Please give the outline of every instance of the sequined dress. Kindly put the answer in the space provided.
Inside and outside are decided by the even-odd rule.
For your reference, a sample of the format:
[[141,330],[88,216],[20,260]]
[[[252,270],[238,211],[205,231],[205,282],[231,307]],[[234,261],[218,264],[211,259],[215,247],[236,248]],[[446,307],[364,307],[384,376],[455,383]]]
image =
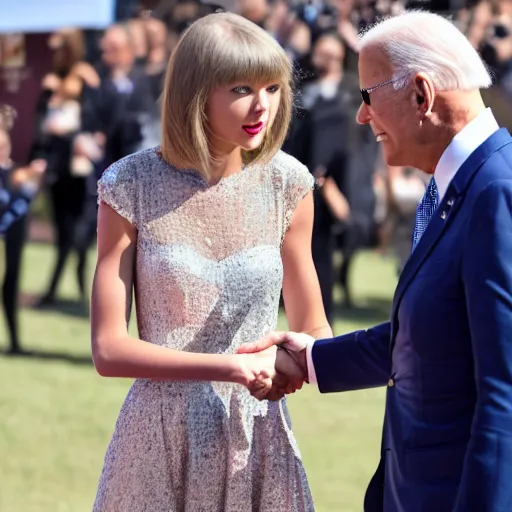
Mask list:
[[[98,185],[99,198],[136,226],[138,232],[135,278],[136,313],[140,339],[178,350],[216,354],[233,353],[242,343],[258,339],[276,327],[283,272],[280,248],[297,203],[313,188],[313,179],[308,170],[289,155],[279,152],[269,164],[249,166],[211,186],[195,172],[174,169],[162,160],[156,149],[149,149],[124,158],[105,171]],[[134,382],[123,405],[107,452],[93,512],[291,512],[313,511],[314,507],[300,455],[291,427],[285,399],[278,402],[256,401],[242,385],[211,382],[165,382],[140,379]]]

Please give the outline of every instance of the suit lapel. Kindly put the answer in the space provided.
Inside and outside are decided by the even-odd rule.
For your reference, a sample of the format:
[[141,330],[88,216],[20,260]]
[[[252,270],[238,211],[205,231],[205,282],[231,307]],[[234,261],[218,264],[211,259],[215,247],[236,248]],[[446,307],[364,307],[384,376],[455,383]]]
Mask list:
[[463,195],[478,170],[492,154],[505,145],[512,143],[512,138],[506,129],[500,129],[492,135],[470,155],[457,172],[446,192],[444,197],[414,251],[409,258],[402,272],[394,295],[391,319],[392,323],[391,336],[391,348],[393,347],[396,334],[398,329],[397,316],[399,306],[405,292],[416,274],[459,209],[464,199]]

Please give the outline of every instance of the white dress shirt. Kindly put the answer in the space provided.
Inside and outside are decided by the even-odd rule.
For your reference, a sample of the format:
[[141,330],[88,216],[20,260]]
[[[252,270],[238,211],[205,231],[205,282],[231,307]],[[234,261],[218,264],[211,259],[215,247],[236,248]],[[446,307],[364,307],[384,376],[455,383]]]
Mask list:
[[451,181],[464,162],[471,154],[476,149],[499,128],[498,124],[494,117],[490,108],[487,108],[469,123],[456,135],[443,153],[435,169],[434,176],[439,192],[439,203],[441,202]]
[[[439,203],[441,203],[450,183],[461,166],[473,152],[476,149],[488,138],[499,129],[499,125],[494,117],[490,108],[487,108],[464,127],[452,140],[441,156],[441,157],[435,168],[434,177],[438,188],[439,196]],[[315,341],[310,341],[306,348],[309,383],[317,383],[316,374],[312,357],[312,348]]]

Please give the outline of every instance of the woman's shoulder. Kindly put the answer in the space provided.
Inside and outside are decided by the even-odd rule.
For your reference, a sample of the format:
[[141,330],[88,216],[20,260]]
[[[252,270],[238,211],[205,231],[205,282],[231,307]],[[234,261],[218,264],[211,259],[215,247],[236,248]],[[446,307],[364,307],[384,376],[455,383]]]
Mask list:
[[279,150],[270,162],[271,167],[273,168],[275,172],[282,180],[286,184],[292,184],[296,182],[305,183],[313,187],[314,179],[308,168],[296,158],[289,154],[281,150]]
[[136,226],[140,220],[140,205],[142,197],[149,194],[156,189],[155,182],[159,173],[155,169],[161,164],[157,152],[157,148],[150,148],[127,156],[110,165],[104,172],[98,182],[98,200],[106,203]]
[[148,177],[152,169],[160,164],[161,160],[159,156],[159,147],[154,147],[139,151],[124,157],[111,164],[104,172],[100,180],[107,181],[115,181],[120,179],[125,180]]
[[284,151],[280,150],[272,159],[270,163],[271,173],[273,181],[276,185],[276,188],[282,213],[283,224],[282,225],[282,240],[290,225],[293,214],[301,200],[314,189],[315,182],[313,175],[309,172],[308,168],[297,159]]

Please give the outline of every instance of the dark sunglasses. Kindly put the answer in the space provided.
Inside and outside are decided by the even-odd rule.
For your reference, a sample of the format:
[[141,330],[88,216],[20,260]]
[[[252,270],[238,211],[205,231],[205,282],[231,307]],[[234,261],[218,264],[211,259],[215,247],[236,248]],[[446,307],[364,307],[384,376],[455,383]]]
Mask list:
[[398,77],[400,78],[391,79],[389,80],[365,89],[360,89],[361,96],[363,101],[367,106],[371,105],[370,93],[382,87],[396,82],[406,77]]

